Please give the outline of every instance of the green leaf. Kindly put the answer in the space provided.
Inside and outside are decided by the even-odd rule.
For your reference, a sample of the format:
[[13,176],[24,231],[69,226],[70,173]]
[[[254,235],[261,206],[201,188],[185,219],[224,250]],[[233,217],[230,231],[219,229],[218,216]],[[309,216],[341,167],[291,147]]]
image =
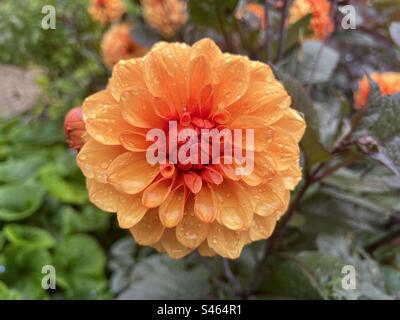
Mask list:
[[[216,30],[220,30],[220,24],[228,24],[226,17],[230,14],[232,14],[236,5],[238,1],[236,0],[228,0],[224,1],[214,0],[204,0],[200,1],[196,0],[189,0],[189,8],[191,19],[194,23],[203,26],[212,28]],[[219,10],[221,14],[219,17]],[[219,20],[222,19],[222,21]]]
[[45,193],[42,187],[35,182],[31,181],[23,184],[0,186],[0,220],[9,221],[14,221],[24,219],[31,215],[40,207]]
[[73,233],[84,232],[88,232],[95,231],[104,230],[109,227],[110,219],[113,216],[96,208],[92,205],[86,205],[80,213],[71,207],[65,207],[60,210],[60,216],[58,217],[62,222],[62,230],[65,235]]
[[306,156],[307,160],[307,167],[311,167],[315,164],[329,161],[333,156],[328,152],[320,141],[317,132],[311,128],[307,128],[301,143],[302,150]]
[[[287,53],[295,47],[300,44],[304,37],[311,33],[311,31],[308,27],[310,23],[312,16],[310,13],[289,26],[286,32],[286,36],[284,44],[284,53]],[[276,61],[278,54],[278,43],[276,40],[272,45],[271,52],[272,50],[273,56],[272,61]]]
[[118,299],[199,299],[203,298],[209,293],[211,289],[208,272],[202,265],[190,265],[186,259],[182,260],[172,260],[164,255],[159,254],[155,254],[141,260],[137,263],[128,278],[129,286],[118,295]]
[[319,284],[317,279],[314,274],[312,269],[307,266],[299,259],[295,256],[279,255],[279,257],[275,257],[269,261],[269,267],[265,277],[258,289],[258,293],[273,297],[286,299],[290,298],[301,299],[320,299],[324,297],[323,289]]
[[75,235],[67,236],[63,242],[57,247],[54,256],[54,262],[57,272],[57,283],[72,294],[84,298],[91,298],[104,289],[106,279],[104,272],[106,262],[104,253],[102,249],[95,239],[85,234],[77,234]]
[[27,157],[23,159],[11,159],[7,161],[0,163],[0,182],[9,182],[24,181],[26,180],[35,174],[37,169],[41,163],[43,163],[45,159],[43,157],[36,155],[37,156]]
[[298,69],[299,79],[304,83],[310,83],[312,84],[325,82],[329,80],[332,76],[335,69],[339,61],[339,53],[335,50],[323,44],[322,42],[314,40],[307,40],[303,43],[302,52],[302,58],[299,64]]
[[398,299],[400,294],[400,270],[399,270],[385,266],[381,268],[381,269],[384,276],[385,282],[386,287],[388,292],[393,295],[396,299]]
[[0,300],[16,300],[20,299],[20,294],[15,290],[9,289],[4,283],[0,281]]
[[59,166],[54,164],[49,164],[40,169],[39,174],[40,179],[43,185],[53,197],[64,203],[81,204],[85,203],[87,200],[87,193],[85,187],[79,183],[74,181],[70,181],[65,178],[65,173],[63,169]]
[[2,281],[11,289],[17,290],[21,295],[21,299],[41,299],[45,298],[49,295],[46,290],[42,288],[42,279],[44,275],[42,271],[43,266],[48,265],[52,265],[52,257],[46,249],[32,249],[20,246],[8,245],[3,253],[4,261],[1,263],[4,264],[5,269],[4,273],[0,273],[0,281]]
[[385,300],[389,300],[394,299],[385,290],[385,280],[377,262],[371,259],[369,255],[365,253],[363,249],[356,244],[352,243],[351,239],[338,235],[332,236],[320,235],[317,240],[317,246],[320,252],[326,255],[339,258],[343,260],[344,264],[354,266],[356,273],[356,288],[353,290],[340,290],[343,297],[347,299],[362,299]]
[[379,148],[378,152],[371,152],[372,157],[382,163],[391,170],[397,174],[400,172],[400,124],[397,119],[400,111],[400,94],[382,96],[378,85],[371,79],[369,79],[370,87],[370,91],[366,108],[366,113],[362,123],[379,142],[378,146]]
[[27,248],[52,248],[55,244],[55,240],[52,235],[45,230],[37,227],[13,224],[9,224],[4,227],[4,233],[6,237],[13,245],[18,246],[23,246]]

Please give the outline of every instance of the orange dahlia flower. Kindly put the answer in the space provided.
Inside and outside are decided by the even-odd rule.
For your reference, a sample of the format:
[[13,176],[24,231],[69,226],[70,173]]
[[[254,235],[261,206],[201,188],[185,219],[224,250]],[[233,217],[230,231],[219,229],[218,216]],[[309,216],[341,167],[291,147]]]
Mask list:
[[125,8],[124,4],[122,0],[91,0],[90,5],[88,10],[93,20],[98,21],[102,25],[104,25],[119,19],[125,12]]
[[329,36],[333,32],[334,26],[330,14],[331,6],[328,0],[295,0],[290,8],[289,12],[289,16],[288,20],[289,24],[293,24],[308,14],[312,14],[311,22],[310,23],[310,27],[313,33],[313,37],[317,39],[322,40]]
[[75,107],[68,112],[65,118],[64,123],[64,134],[66,138],[68,144],[72,149],[79,150],[83,146],[84,142],[84,136],[86,131],[85,126],[83,119],[82,107]]
[[105,33],[101,42],[101,51],[104,63],[107,67],[111,68],[119,61],[125,59],[142,56],[147,50],[139,45],[135,43],[130,34],[130,28],[131,28],[129,24],[118,24],[110,27],[110,29]]
[[142,9],[144,18],[149,24],[160,32],[164,36],[168,38],[172,37],[187,21],[188,17],[186,7],[186,2],[182,0],[141,0]]
[[[305,122],[298,112],[290,108],[291,100],[281,83],[276,80],[269,66],[261,62],[251,61],[246,57],[222,52],[211,39],[203,39],[191,46],[180,43],[158,43],[145,57],[121,61],[115,65],[107,88],[87,98],[82,106],[88,137],[77,157],[78,164],[86,178],[90,200],[101,209],[116,213],[120,227],[128,229],[139,244],[151,246],[173,258],[180,258],[195,250],[206,256],[217,255],[229,258],[238,258],[245,244],[270,237],[278,219],[284,214],[289,203],[290,192],[300,180],[302,175],[299,163],[299,142],[305,130]],[[246,145],[246,149],[254,151],[254,170],[248,175],[239,175],[236,170],[240,165],[237,158],[230,164],[222,161],[203,164],[185,163],[179,160],[176,164],[152,164],[147,161],[146,153],[151,143],[146,138],[149,131],[158,128],[168,136],[173,134],[168,130],[170,121],[177,121],[179,130],[190,127],[195,133],[206,129],[234,131],[254,128],[254,145]]]
[[[370,75],[371,79],[376,82],[380,89],[382,95],[392,95],[400,92],[400,73],[392,72],[379,73],[375,72]],[[358,82],[358,90],[354,93],[355,109],[364,109],[367,102],[370,90],[369,82],[367,76],[365,76]]]

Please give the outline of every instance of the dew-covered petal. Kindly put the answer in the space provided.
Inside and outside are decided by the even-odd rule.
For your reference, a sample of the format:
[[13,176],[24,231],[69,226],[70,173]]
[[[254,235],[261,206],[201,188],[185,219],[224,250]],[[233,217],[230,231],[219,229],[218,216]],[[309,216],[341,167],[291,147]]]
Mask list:
[[124,119],[133,126],[141,128],[163,128],[165,124],[164,120],[156,114],[154,106],[154,99],[147,89],[138,87],[136,87],[131,90],[124,92],[121,97],[121,112]]
[[215,221],[211,226],[207,238],[207,242],[210,248],[218,254],[223,257],[231,259],[235,259],[239,257],[244,246],[248,238],[248,231],[235,231],[227,228],[221,225]]
[[187,203],[184,216],[180,223],[176,226],[176,236],[179,242],[186,247],[192,249],[197,247],[206,239],[208,232],[209,224],[202,221],[197,218],[194,212],[194,204],[193,200]]
[[199,253],[201,256],[210,257],[215,256],[217,255],[215,251],[209,247],[207,240],[206,239],[198,248]]
[[104,211],[111,212],[116,212],[118,207],[119,193],[111,186],[109,184],[101,183],[93,179],[86,179],[87,187],[90,201],[94,204],[100,209]]
[[143,217],[147,211],[147,208],[142,204],[141,199],[142,195],[140,194],[131,195],[125,194],[121,194],[118,205],[117,213],[117,217],[120,228],[124,228],[125,229],[130,228],[137,224]]
[[250,187],[248,190],[251,197],[251,201],[253,206],[254,211],[257,215],[264,216],[268,216],[272,215],[278,211],[278,210],[284,206],[284,203],[282,197],[285,195],[283,194],[284,190],[281,191],[281,194],[276,194],[268,184],[264,184],[256,187]]
[[135,225],[129,229],[136,242],[142,245],[151,245],[157,243],[161,238],[164,232],[164,227],[159,219],[158,210],[152,209],[147,212],[141,220]]
[[283,180],[286,189],[290,190],[294,190],[294,189],[301,180],[302,176],[302,173],[301,168],[298,161],[296,162],[286,169],[279,172],[279,173]]
[[226,108],[241,98],[247,90],[249,85],[249,75],[248,64],[244,57],[236,56],[226,54],[216,62],[213,69],[214,73],[214,94],[213,98],[214,106],[214,110],[216,111],[221,107],[221,103]]
[[96,140],[101,143],[109,145],[116,145],[120,144],[119,139],[119,135],[124,131],[129,129],[130,125],[123,119],[119,105],[112,97],[108,90],[104,90],[87,97],[82,105],[84,119],[87,132]]
[[159,208],[159,213],[161,222],[165,227],[170,228],[174,227],[179,224],[182,219],[184,214],[185,200],[185,189],[183,185],[170,192],[166,199]]
[[107,179],[107,169],[113,160],[126,151],[120,145],[112,146],[104,145],[91,138],[89,138],[80,151],[77,156],[77,163],[84,175],[88,178],[95,179],[100,182],[106,183]]
[[270,82],[272,83],[258,81],[251,84],[245,94],[240,99],[230,106],[228,108],[231,114],[232,118],[236,118],[242,115],[249,114],[256,111],[268,113],[272,117],[274,114],[283,113],[284,109],[288,107],[288,95],[283,86],[277,82]]
[[232,181],[224,181],[224,183],[218,186],[212,186],[215,191],[219,210],[217,217],[219,223],[232,230],[236,230],[245,229],[249,227],[251,223],[253,215],[253,210],[250,197],[244,188],[237,183]]
[[147,129],[137,128],[133,128],[132,126],[132,129],[127,131],[122,132],[120,136],[120,142],[124,148],[130,151],[138,152],[142,152],[147,150],[148,148],[153,142],[149,141],[146,141],[146,134],[148,130]]
[[202,178],[197,174],[193,172],[183,173],[183,179],[185,184],[191,192],[195,194],[199,193],[202,188]]
[[303,117],[294,109],[288,108],[285,112],[284,116],[272,125],[272,127],[282,132],[291,136],[297,142],[299,142],[303,136],[306,128],[306,124]]
[[213,222],[217,215],[218,210],[217,201],[215,193],[213,189],[210,185],[205,185],[197,195],[195,196],[194,211],[195,214],[198,219],[204,222],[209,223]]
[[191,50],[191,54],[190,52],[191,59],[195,59],[195,58],[200,56],[204,56],[208,62],[212,65],[213,65],[215,61],[219,59],[221,57],[222,53],[218,46],[216,45],[214,41],[208,38],[205,38],[198,41],[192,45]]
[[163,178],[149,185],[143,193],[142,201],[143,205],[149,208],[154,208],[160,206],[164,202],[171,191],[172,185],[172,179]]
[[209,63],[204,56],[198,56],[191,61],[189,65],[189,71],[188,69],[189,75],[188,79],[189,81],[189,98],[194,101],[200,101],[201,99],[200,95],[202,90],[206,85],[210,84],[212,79],[211,76],[211,68]]
[[253,221],[253,222],[250,228],[249,233],[250,240],[255,241],[269,238],[273,232],[277,220],[275,215],[263,216],[255,215]]
[[182,245],[178,240],[176,236],[175,228],[171,228],[173,229],[166,229],[162,238],[160,242],[162,246],[162,247],[169,256],[170,257],[174,259],[178,259],[182,258],[191,252],[192,250]]
[[133,88],[138,87],[145,88],[146,86],[144,79],[144,66],[143,59],[137,58],[139,59],[120,60],[113,68],[112,77],[110,78],[109,85],[109,89],[113,97],[116,101],[120,101],[121,96],[123,92],[131,90]]
[[162,98],[166,101],[170,101],[175,107],[178,114],[182,114],[187,102],[188,67],[190,56],[190,47],[181,43],[170,43],[168,44],[160,45],[153,49],[145,58],[145,78],[147,86],[153,96]]
[[145,156],[145,153],[133,152],[127,152],[117,157],[110,165],[107,171],[108,175],[108,182],[114,186],[118,190],[130,194],[135,194],[144,190],[154,179],[159,173],[159,166],[155,165],[153,166],[148,163]]

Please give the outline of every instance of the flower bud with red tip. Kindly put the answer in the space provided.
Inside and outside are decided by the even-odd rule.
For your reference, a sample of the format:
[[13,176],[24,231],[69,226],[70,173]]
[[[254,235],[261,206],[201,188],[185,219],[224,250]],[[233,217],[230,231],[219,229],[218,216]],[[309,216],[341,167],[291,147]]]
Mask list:
[[70,110],[65,117],[64,124],[64,133],[69,147],[75,150],[79,151],[82,146],[83,146],[84,142],[84,136],[86,132],[85,125],[83,118],[82,107],[75,107]]

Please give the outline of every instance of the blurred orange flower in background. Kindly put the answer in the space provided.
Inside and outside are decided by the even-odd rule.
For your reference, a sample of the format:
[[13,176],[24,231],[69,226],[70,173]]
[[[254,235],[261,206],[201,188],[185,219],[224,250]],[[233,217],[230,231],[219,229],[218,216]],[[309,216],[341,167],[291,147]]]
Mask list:
[[237,19],[242,19],[246,21],[251,24],[256,19],[257,28],[264,30],[266,27],[266,16],[264,8],[264,6],[257,3],[245,3],[244,5],[239,7],[235,15]]
[[289,24],[293,24],[308,14],[312,14],[310,25],[310,27],[313,33],[313,37],[317,39],[322,40],[326,38],[331,34],[334,29],[334,26],[330,14],[331,6],[328,0],[295,0],[289,10],[289,16],[288,20]]
[[[371,79],[376,82],[380,89],[382,95],[392,95],[400,92],[400,73],[392,72],[387,72],[381,73],[375,72],[370,75]],[[361,109],[365,108],[368,98],[370,90],[369,82],[367,76],[365,76],[359,81],[357,90],[354,94],[355,109]]]
[[68,143],[69,147],[73,149],[78,150],[83,146],[84,142],[84,137],[86,132],[85,125],[83,118],[82,107],[75,107],[69,111],[65,117],[64,124],[64,134]]
[[[222,52],[211,39],[203,39],[191,46],[181,43],[157,43],[145,57],[121,61],[114,66],[112,76],[106,89],[96,93],[86,99],[83,105],[83,111],[88,137],[77,157],[78,164],[86,178],[90,200],[102,210],[116,212],[120,227],[128,229],[139,244],[151,246],[173,258],[180,258],[195,250],[204,256],[218,255],[229,258],[238,258],[244,246],[253,241],[268,238],[273,231],[277,220],[284,214],[289,204],[290,194],[300,180],[302,175],[299,163],[300,152],[298,144],[305,130],[305,122],[298,112],[290,108],[291,100],[281,83],[276,80],[269,66],[261,62],[251,61],[246,57]],[[254,128],[254,169],[250,175],[241,176],[236,174],[237,160],[231,164],[184,164],[150,164],[146,159],[146,151],[152,142],[146,140],[146,133],[153,128],[168,130],[169,120],[176,120],[181,128],[191,128],[199,131],[204,128],[229,129],[227,130]]]
[[108,31],[104,35],[101,42],[101,51],[103,59],[105,65],[111,69],[115,64],[121,60],[130,58],[143,56],[146,53],[147,49],[142,47],[136,43],[135,43],[130,34],[130,30],[131,26],[128,24],[118,24],[110,27]]
[[154,28],[158,30],[162,35],[168,38],[172,37],[183,25],[187,22],[188,18],[186,7],[186,2],[182,0],[141,0],[142,10],[144,19]]
[[102,25],[104,25],[119,19],[125,12],[126,9],[122,0],[91,0],[90,5],[88,10],[93,20],[98,21]]

